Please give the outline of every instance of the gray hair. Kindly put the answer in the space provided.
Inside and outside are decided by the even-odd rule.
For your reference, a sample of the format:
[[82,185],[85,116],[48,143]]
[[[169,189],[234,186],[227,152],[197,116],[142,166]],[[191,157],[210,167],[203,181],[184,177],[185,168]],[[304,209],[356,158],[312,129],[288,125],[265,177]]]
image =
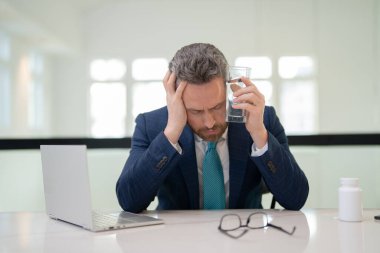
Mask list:
[[181,81],[186,81],[193,84],[200,84],[205,83],[210,81],[216,77],[221,77],[226,81],[228,64],[226,59],[222,52],[214,46],[210,44],[202,43],[195,43],[183,47],[177,51],[173,58],[169,64],[169,71],[174,72],[177,78],[177,85]]

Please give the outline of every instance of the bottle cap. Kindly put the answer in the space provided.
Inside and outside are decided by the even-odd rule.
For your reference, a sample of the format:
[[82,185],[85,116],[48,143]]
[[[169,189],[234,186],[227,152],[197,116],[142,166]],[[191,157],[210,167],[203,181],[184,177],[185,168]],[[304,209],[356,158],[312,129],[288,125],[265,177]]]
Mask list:
[[359,186],[359,178],[340,178],[340,182],[342,186]]

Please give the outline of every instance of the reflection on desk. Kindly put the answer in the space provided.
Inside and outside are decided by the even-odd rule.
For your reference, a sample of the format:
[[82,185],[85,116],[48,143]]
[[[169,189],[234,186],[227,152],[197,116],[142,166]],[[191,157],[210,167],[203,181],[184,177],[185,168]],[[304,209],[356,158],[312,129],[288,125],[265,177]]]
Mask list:
[[164,231],[156,232],[145,231],[143,236],[139,237],[131,236],[124,234],[117,234],[116,239],[121,248],[126,252],[152,252],[152,245],[157,245],[157,252],[207,252],[243,252],[254,249],[260,252],[274,252],[285,248],[291,252],[303,252],[309,239],[309,229],[306,217],[303,212],[266,210],[272,223],[285,228],[298,227],[293,236],[288,235],[270,227],[263,229],[249,231],[246,235],[239,239],[235,239],[228,237],[217,229],[219,224],[220,219],[224,214],[231,213],[235,213],[240,215],[243,222],[254,210],[227,210],[223,211],[199,211],[187,213],[182,211],[162,211],[158,213],[158,217],[164,220],[166,224]]
[[163,219],[166,224],[94,233],[64,222],[49,219],[45,213],[0,213],[0,252],[159,252],[257,252],[379,252],[376,241],[380,234],[380,222],[373,219],[374,214],[380,214],[380,209],[364,211],[364,222],[342,222],[337,219],[337,209],[307,209],[302,211],[266,210],[273,224],[286,228],[297,227],[295,233],[291,236],[269,227],[264,229],[251,230],[241,238],[235,239],[226,236],[217,229],[220,219],[224,214],[231,213],[239,214],[245,220],[254,210],[231,210],[209,211],[202,210],[190,211],[151,211],[144,214]]

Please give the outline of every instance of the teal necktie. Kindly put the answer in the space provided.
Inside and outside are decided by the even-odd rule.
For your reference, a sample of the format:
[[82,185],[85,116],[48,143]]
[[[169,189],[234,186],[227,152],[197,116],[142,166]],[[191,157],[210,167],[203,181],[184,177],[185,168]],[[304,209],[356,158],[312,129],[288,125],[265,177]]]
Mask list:
[[223,171],[220,159],[216,150],[216,142],[209,142],[205,156],[203,162],[203,179],[204,201],[204,209],[225,209],[225,197],[224,182]]

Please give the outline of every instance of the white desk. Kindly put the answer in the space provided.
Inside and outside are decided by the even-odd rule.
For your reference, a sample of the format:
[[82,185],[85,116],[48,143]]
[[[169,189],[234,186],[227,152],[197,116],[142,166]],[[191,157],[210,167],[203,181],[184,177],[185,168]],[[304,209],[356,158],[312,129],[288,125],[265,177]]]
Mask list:
[[272,219],[272,223],[287,229],[297,226],[295,234],[291,236],[271,228],[256,230],[251,230],[240,239],[233,239],[218,231],[219,218],[226,213],[238,213],[245,219],[253,210],[195,211],[172,211],[150,212],[146,214],[163,218],[166,224],[144,227],[94,233],[66,223],[50,219],[43,213],[0,213],[0,252],[62,252],[66,253],[77,252],[142,252],[146,253],[153,252],[193,252],[221,253],[228,252],[322,252],[380,252],[380,222],[374,220],[374,215],[380,215],[380,209],[364,211],[364,222],[342,222],[337,219],[337,209],[307,209],[299,212],[286,211],[266,210]]

